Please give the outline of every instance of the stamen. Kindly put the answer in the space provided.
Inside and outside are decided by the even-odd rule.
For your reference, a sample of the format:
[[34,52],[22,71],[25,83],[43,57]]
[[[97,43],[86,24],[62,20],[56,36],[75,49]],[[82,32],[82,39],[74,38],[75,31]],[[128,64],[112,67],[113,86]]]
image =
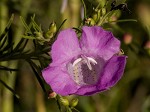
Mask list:
[[98,63],[92,58],[90,57],[87,57],[89,61],[93,63],[94,65]]
[[86,61],[87,67],[88,65],[89,70],[92,70],[92,67],[90,63],[90,60],[87,59]]
[[73,67],[77,64],[83,59],[81,58],[76,59],[73,63]]
[[95,65],[96,64],[98,63],[94,60],[94,59],[90,57],[86,57],[85,59],[86,61],[87,67],[88,65],[89,70],[93,70],[92,69],[91,63]]
[[96,64],[97,64],[96,60],[92,59],[94,58],[84,56],[80,56],[83,58],[80,58],[76,59],[73,63],[73,67],[80,62],[83,61],[86,63],[89,69],[89,70],[93,70],[92,69],[91,63],[95,65]]

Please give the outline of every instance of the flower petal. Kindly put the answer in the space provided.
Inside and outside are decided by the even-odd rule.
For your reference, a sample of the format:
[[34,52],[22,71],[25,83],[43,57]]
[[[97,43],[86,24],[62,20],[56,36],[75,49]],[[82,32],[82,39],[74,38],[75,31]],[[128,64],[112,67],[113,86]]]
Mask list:
[[53,64],[51,65],[58,65],[67,60],[71,59],[73,57],[77,56],[81,50],[79,44],[77,36],[74,30],[70,29],[66,29],[66,30],[61,31],[58,36],[57,39],[52,46],[51,54],[52,56]]
[[80,42],[81,47],[84,52],[88,54],[90,53],[91,54],[96,54],[105,59],[106,60],[107,60],[113,56],[115,54],[119,52],[120,48],[120,41],[114,37],[112,33],[109,31],[107,31],[101,28],[102,27],[95,26],[91,27],[85,26],[81,29],[83,30],[82,35]]
[[42,71],[42,74],[46,82],[51,86],[52,90],[58,94],[65,96],[71,94],[75,93],[76,92],[78,88],[76,83],[71,79],[68,73],[60,69],[62,67],[48,67]]
[[83,86],[80,88],[78,90],[75,94],[80,95],[88,95],[97,94],[95,93],[105,90],[103,89],[99,90],[96,85],[85,85],[87,86]]
[[121,78],[123,74],[126,62],[126,58],[128,57],[125,56],[113,56],[106,64],[104,67],[104,68],[100,76],[100,78],[98,82],[98,89],[100,89],[100,90],[105,88],[108,89],[116,84]]

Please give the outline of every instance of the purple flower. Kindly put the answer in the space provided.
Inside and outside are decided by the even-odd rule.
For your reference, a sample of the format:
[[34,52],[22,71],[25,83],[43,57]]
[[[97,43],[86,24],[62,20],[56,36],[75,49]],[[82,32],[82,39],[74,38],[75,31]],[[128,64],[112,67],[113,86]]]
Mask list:
[[51,50],[52,62],[47,68],[42,71],[42,74],[45,80],[51,87],[55,92],[63,96],[72,94],[83,95],[89,95],[106,90],[115,85],[122,76],[123,74],[126,62],[126,56],[122,56],[116,55],[119,53],[120,49],[120,41],[114,37],[112,33],[101,28],[102,27],[95,26],[91,27],[85,26],[82,29],[82,35],[80,40],[78,40],[77,36],[74,30],[72,29],[67,29],[60,32],[57,39],[54,43]]

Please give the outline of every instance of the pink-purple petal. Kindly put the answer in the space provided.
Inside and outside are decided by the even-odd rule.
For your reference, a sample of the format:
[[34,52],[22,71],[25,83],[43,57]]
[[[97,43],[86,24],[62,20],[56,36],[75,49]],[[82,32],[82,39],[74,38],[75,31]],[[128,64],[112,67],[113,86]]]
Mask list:
[[98,92],[104,91],[106,89],[104,88],[98,89],[97,85],[88,85],[80,87],[76,93],[74,94],[81,95],[89,95],[96,94]]
[[85,53],[90,55],[91,54],[99,55],[101,57],[105,59],[103,60],[108,60],[110,58],[115,54],[119,52],[120,48],[120,41],[114,37],[112,33],[109,31],[107,31],[98,26],[88,27],[89,26],[85,26],[81,29],[83,30],[82,35],[80,42],[81,47],[82,49]]
[[72,29],[68,29],[61,31],[58,36],[57,39],[52,46],[51,54],[52,56],[52,61],[53,59],[52,65],[57,65],[62,63],[80,54],[81,50],[79,44],[77,36],[74,30]]
[[52,90],[58,94],[60,94],[64,96],[75,93],[77,91],[78,87],[76,83],[72,80],[68,73],[62,70],[62,68],[58,67],[48,67],[42,71],[42,75],[43,75],[45,81],[51,86]]
[[100,78],[98,82],[98,89],[100,89],[104,88],[108,89],[116,84],[121,78],[123,74],[126,62],[126,58],[128,57],[124,56],[113,56],[106,64],[104,67],[103,71],[100,75]]

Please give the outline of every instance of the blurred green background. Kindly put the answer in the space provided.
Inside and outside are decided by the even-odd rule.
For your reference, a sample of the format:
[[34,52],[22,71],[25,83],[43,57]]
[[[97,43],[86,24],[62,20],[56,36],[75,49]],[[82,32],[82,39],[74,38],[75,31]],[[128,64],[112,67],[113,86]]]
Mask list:
[[[121,40],[122,44],[121,48],[128,57],[127,64],[124,75],[117,85],[112,88],[108,91],[103,92],[92,96],[72,96],[68,98],[71,99],[71,97],[75,97],[79,98],[79,102],[76,108],[81,112],[150,112],[150,0],[127,0],[128,8],[132,13],[130,14],[127,12],[122,11],[118,17],[114,16],[114,20],[119,19],[135,19],[139,22],[134,22],[114,23],[110,25],[115,36]],[[41,25],[45,32],[48,28],[50,23],[55,21],[58,26],[61,24],[64,19],[68,19],[65,23],[62,28],[77,27],[80,25],[82,18],[82,5],[81,0],[0,0],[0,34],[3,32],[11,15],[14,14],[15,16],[14,20],[11,26],[11,29],[9,33],[10,37],[15,42],[19,41],[21,37],[24,33],[24,28],[19,18],[21,15],[28,24],[32,15],[36,14],[35,21]],[[0,83],[0,112],[59,112],[59,110],[55,99],[49,99],[44,94],[37,80],[33,74],[32,70],[26,62],[19,60],[19,62],[8,62],[9,66],[15,66],[19,67],[19,72],[15,72],[9,73],[4,71],[0,71],[0,79],[3,79],[9,86],[13,88],[20,97],[19,100],[7,89]],[[85,3],[90,6],[87,7],[87,12],[90,12],[90,7],[95,7],[99,2],[103,2],[103,0],[85,0]],[[116,0],[119,2],[122,0]],[[67,3],[65,6],[65,2]]]

